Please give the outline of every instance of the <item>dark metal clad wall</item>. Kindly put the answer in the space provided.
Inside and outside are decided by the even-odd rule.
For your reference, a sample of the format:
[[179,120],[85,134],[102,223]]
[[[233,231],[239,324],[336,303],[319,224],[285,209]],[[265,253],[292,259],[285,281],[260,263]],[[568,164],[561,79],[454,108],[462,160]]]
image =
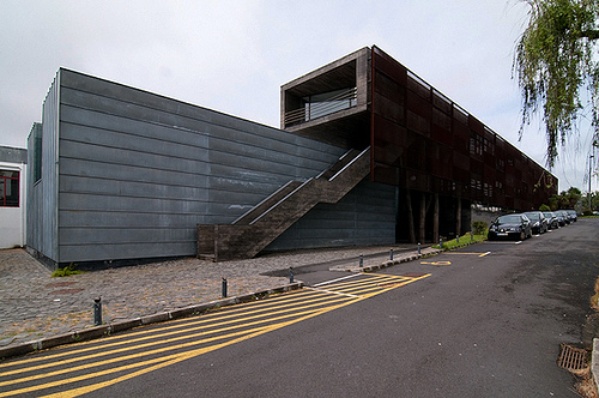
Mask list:
[[418,191],[451,196],[489,205],[522,210],[537,208],[557,191],[557,179],[476,119],[378,48],[373,46],[371,59],[372,105],[372,127],[371,138],[372,156],[371,175],[374,181],[395,185]]
[[[317,175],[339,159],[345,150],[297,135],[133,88],[67,70],[62,70],[55,89],[60,88],[60,101],[47,99],[44,123],[44,140],[57,138],[58,123],[45,117],[60,114],[60,162],[60,182],[55,189],[60,199],[49,207],[58,213],[59,224],[54,226],[57,255],[35,247],[43,254],[59,263],[196,255],[197,223],[230,223],[290,180],[304,180]],[[50,176],[43,176],[44,189],[52,186]],[[56,162],[44,163],[45,170],[52,170]]]

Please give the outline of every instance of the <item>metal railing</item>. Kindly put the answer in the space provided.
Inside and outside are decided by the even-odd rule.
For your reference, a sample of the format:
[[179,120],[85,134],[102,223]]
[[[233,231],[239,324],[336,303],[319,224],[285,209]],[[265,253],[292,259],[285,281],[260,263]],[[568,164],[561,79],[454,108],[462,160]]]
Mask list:
[[285,113],[285,125],[291,125],[316,119],[336,112],[341,110],[345,110],[356,106],[357,94],[357,86],[349,89],[340,91],[337,94],[330,97],[326,97],[322,100],[318,101],[312,101],[313,96],[306,97],[306,102],[302,108],[289,111]]

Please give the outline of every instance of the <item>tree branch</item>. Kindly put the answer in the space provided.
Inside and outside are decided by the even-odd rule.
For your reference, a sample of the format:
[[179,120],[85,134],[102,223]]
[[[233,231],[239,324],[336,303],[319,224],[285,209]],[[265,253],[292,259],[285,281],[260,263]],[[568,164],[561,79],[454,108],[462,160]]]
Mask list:
[[589,39],[590,40],[595,40],[599,39],[599,30],[586,30],[581,32],[581,37],[584,37]]

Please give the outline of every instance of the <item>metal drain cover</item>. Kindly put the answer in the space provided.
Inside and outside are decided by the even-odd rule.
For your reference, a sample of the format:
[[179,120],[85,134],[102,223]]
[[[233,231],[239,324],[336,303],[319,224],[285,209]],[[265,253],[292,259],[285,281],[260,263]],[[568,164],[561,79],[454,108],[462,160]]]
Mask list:
[[567,344],[561,344],[561,351],[557,361],[557,365],[572,372],[576,373],[588,370],[587,352],[585,349],[577,348]]

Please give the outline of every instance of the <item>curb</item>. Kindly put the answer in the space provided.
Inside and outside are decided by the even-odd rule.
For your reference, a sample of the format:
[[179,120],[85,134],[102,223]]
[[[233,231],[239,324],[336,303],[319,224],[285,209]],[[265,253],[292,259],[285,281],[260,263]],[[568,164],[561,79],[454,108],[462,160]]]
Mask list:
[[231,297],[176,309],[171,311],[159,313],[89,328],[79,331],[70,332],[50,337],[23,343],[8,347],[4,347],[0,348],[0,361],[15,356],[20,356],[58,346],[101,338],[116,333],[128,330],[137,327],[166,321],[204,313],[211,309],[219,308],[252,301],[260,299],[276,293],[281,293],[303,288],[303,283],[298,282],[271,289],[267,289],[253,293],[244,295]]
[[331,267],[330,270],[335,271],[360,272],[373,272],[389,267],[403,263],[412,261],[427,257],[432,256],[439,254],[444,251],[440,249],[434,249],[428,248],[422,250],[420,254],[416,253],[412,253],[393,260],[386,260],[379,264],[371,265],[360,267],[356,265],[347,265]]

